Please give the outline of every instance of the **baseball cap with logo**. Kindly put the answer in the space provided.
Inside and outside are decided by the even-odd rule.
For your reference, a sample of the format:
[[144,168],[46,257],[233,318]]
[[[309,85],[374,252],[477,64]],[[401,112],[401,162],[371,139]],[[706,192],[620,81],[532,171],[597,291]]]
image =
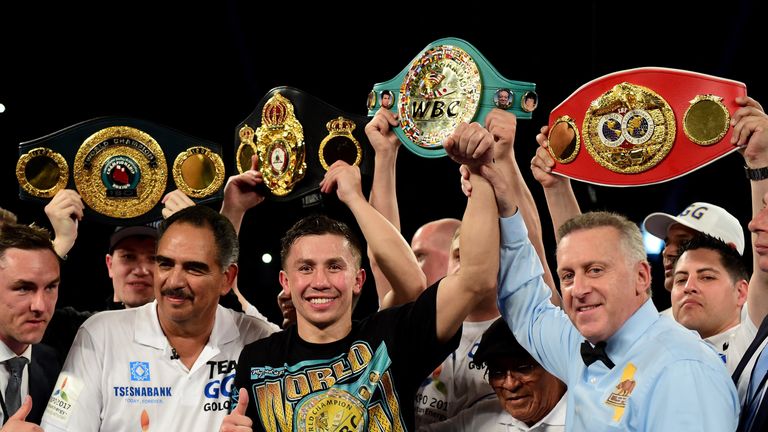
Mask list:
[[743,255],[745,245],[744,232],[738,220],[723,208],[713,204],[702,202],[695,202],[676,216],[659,212],[648,215],[643,222],[645,230],[651,234],[661,239],[665,239],[670,226],[677,223],[719,239],[729,244],[733,244],[738,252]]

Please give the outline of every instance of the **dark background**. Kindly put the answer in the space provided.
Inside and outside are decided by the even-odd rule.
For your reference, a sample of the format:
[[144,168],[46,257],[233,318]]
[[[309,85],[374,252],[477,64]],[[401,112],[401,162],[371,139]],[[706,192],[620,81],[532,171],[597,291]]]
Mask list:
[[[516,144],[518,159],[542,213],[545,241],[551,254],[555,245],[541,189],[527,170],[536,145],[534,138],[537,129],[546,122],[548,112],[581,85],[607,73],[635,67],[656,66],[686,69],[746,82],[750,96],[766,102],[764,7],[752,2],[576,2],[568,7],[551,2],[507,2],[497,7],[468,3],[438,11],[426,3],[358,4],[350,7],[325,3],[305,8],[291,2],[270,6],[224,1],[201,7],[183,3],[110,2],[92,6],[17,5],[0,15],[0,101],[7,109],[0,116],[1,206],[17,213],[21,221],[47,224],[41,204],[18,201],[18,185],[14,174],[19,142],[30,140],[90,118],[107,115],[125,115],[160,123],[222,145],[229,176],[234,152],[234,130],[270,88],[283,85],[298,87],[348,112],[365,115],[365,99],[373,84],[393,78],[430,42],[449,35],[470,41],[508,79],[536,82],[540,103],[532,121],[519,122]],[[745,224],[750,220],[749,185],[743,174],[741,156],[735,153],[685,177],[662,185],[624,189],[573,184],[583,210],[612,209],[640,222],[651,211],[678,212],[695,200],[709,201],[727,208]],[[398,188],[403,234],[409,241],[418,225],[442,217],[460,217],[465,203],[459,189],[456,167],[447,159],[422,159],[401,148],[398,164]],[[278,259],[265,266],[259,257],[266,251],[278,257],[278,238],[302,213],[293,205],[266,203],[248,214],[242,232],[241,289],[264,313],[277,322]],[[87,309],[99,308],[112,291],[103,260],[111,228],[86,220],[81,222],[79,239],[64,267],[60,303]],[[658,257],[652,257],[657,305],[667,307],[669,300],[661,285],[663,278]],[[359,312],[368,312],[376,307],[371,277]]]

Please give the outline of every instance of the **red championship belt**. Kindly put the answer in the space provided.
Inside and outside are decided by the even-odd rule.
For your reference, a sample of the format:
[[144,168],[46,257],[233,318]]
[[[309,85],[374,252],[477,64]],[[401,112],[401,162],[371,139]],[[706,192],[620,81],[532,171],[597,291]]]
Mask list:
[[556,161],[553,171],[558,174],[585,182],[609,186],[634,186],[658,183],[674,179],[725,156],[737,148],[730,143],[731,131],[730,124],[731,114],[740,107],[734,102],[737,96],[746,96],[746,85],[740,82],[682,70],[648,67],[617,72],[596,79],[582,86],[550,113],[549,124],[550,152]]

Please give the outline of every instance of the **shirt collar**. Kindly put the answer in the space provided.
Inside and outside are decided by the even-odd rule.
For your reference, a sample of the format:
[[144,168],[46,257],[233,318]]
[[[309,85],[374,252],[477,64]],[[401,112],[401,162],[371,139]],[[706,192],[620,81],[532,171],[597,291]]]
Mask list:
[[650,326],[660,319],[659,313],[650,297],[619,329],[616,333],[609,338],[607,342],[606,351],[609,357],[617,364],[619,364],[623,355],[629,351],[633,344],[637,342]]
[[[168,343],[160,325],[157,310],[157,300],[136,309],[135,324],[135,338],[137,343],[150,346],[159,349],[163,349],[167,347]],[[239,330],[232,315],[222,306],[218,304],[216,312],[214,325],[209,340],[207,344],[215,347],[231,342],[239,337]]]
[[[17,356],[4,342],[0,341],[0,363],[1,363],[12,358],[17,357]],[[31,362],[32,345],[30,344],[20,356],[27,358],[28,362]]]

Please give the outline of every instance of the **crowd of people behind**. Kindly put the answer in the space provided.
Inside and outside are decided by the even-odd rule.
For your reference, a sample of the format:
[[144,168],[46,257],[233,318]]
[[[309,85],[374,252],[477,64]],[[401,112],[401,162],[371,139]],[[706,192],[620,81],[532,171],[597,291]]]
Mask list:
[[[364,196],[359,169],[340,160],[331,166],[320,185],[321,193],[334,194],[350,210],[365,240],[361,242],[347,225],[323,215],[311,215],[296,222],[282,238],[279,305],[285,321],[280,326],[265,319],[238,289],[239,232],[245,213],[264,201],[256,186],[263,182],[255,157],[250,170],[228,179],[220,212],[198,205],[178,190],[165,196],[162,223],[116,228],[104,259],[114,290],[100,313],[56,305],[65,258],[75,243],[85,207],[76,190],[60,190],[45,208],[54,235],[3,210],[0,230],[0,381],[1,431],[117,431],[124,430],[213,431],[345,431],[349,430],[500,431],[622,430],[643,431],[759,431],[768,429],[768,403],[763,403],[768,375],[768,179],[751,178],[753,272],[741,257],[748,244],[738,218],[713,203],[698,202],[682,207],[679,214],[652,213],[642,223],[647,231],[665,241],[663,253],[664,276],[672,307],[659,313],[650,297],[651,271],[638,225],[615,212],[581,212],[568,179],[553,173],[546,126],[541,129],[530,168],[543,189],[556,236],[556,276],[550,271],[537,207],[515,158],[516,116],[497,108],[482,123],[462,124],[442,144],[461,172],[461,187],[468,200],[462,219],[440,219],[418,229],[410,244],[401,235],[395,176],[399,141],[393,130],[399,123],[395,113],[383,107],[364,129],[375,152],[375,172],[369,197]],[[747,169],[768,168],[768,116],[753,98],[736,98],[739,109],[732,115],[732,144],[740,149]],[[380,310],[359,321],[352,320],[352,311],[367,279],[374,281]],[[220,306],[220,297],[234,290],[245,313]],[[361,265],[365,253],[370,261],[370,276]]]

